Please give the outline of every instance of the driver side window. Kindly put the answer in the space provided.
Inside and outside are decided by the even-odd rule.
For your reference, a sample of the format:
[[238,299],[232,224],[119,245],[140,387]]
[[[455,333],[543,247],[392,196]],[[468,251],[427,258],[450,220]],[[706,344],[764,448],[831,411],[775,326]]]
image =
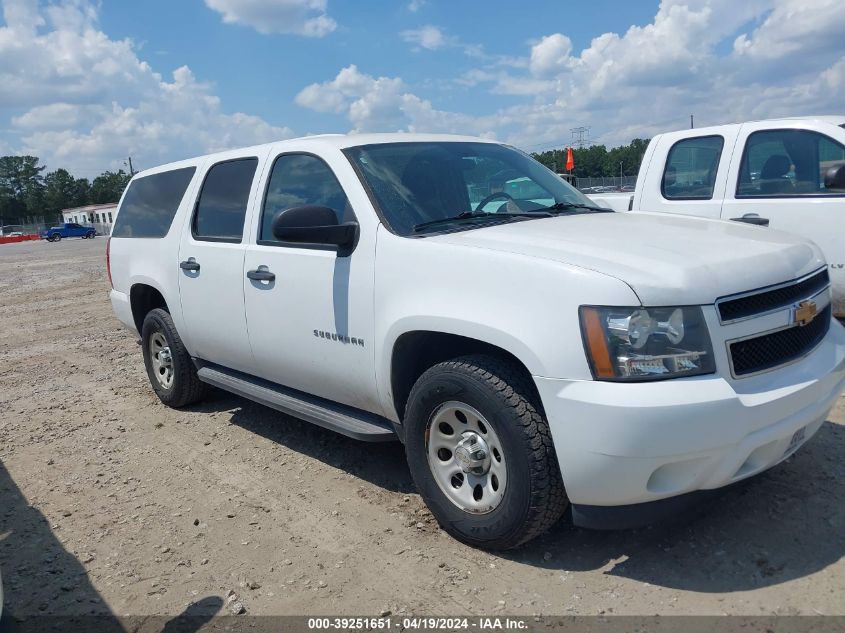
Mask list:
[[337,216],[338,223],[353,221],[354,215],[345,193],[330,168],[321,158],[308,154],[286,154],[278,157],[274,163],[264,202],[258,238],[258,244],[279,244],[272,234],[272,223],[277,213],[293,207],[313,205],[331,208]]

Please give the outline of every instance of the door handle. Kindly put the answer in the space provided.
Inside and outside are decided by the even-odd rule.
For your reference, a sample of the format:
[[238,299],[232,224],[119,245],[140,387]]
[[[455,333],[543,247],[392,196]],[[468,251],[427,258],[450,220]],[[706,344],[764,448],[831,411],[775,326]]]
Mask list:
[[276,278],[275,274],[266,269],[258,268],[260,269],[251,270],[247,271],[246,276],[250,279],[256,281],[262,281],[273,282]]
[[200,271],[200,264],[193,258],[189,258],[188,260],[180,262],[179,266],[182,270],[189,271]]
[[762,217],[757,214],[753,213],[749,213],[737,218],[731,218],[732,222],[733,221],[741,222],[759,226],[769,226],[770,221],[768,218]]

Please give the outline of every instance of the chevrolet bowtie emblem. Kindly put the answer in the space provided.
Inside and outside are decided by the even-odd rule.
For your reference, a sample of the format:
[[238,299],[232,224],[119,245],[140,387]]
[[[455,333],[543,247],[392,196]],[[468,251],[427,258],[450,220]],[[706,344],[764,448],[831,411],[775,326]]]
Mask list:
[[794,322],[800,326],[804,326],[810,323],[815,317],[817,313],[817,307],[815,302],[811,300],[806,300],[801,302],[795,307],[794,314]]

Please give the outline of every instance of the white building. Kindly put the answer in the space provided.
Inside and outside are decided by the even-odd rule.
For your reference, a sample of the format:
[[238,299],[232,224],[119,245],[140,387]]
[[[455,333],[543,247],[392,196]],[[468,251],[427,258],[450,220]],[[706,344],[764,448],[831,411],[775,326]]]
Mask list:
[[114,216],[116,212],[117,204],[109,204],[91,205],[69,209],[62,210],[63,223],[76,223],[88,226],[94,226],[99,234],[110,235]]

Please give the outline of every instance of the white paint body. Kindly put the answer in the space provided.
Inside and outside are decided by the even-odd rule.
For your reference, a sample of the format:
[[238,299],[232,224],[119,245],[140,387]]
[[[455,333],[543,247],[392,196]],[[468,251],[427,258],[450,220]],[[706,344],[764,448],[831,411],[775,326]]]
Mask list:
[[[657,135],[651,141],[644,155],[634,193],[608,193],[587,195],[596,203],[619,212],[636,211],[672,213],[727,220],[755,213],[770,220],[770,228],[787,231],[811,240],[820,246],[829,263],[834,301],[834,313],[845,318],[845,194],[814,196],[793,195],[780,197],[774,195],[763,198],[737,197],[737,185],[744,151],[749,135],[760,131],[793,129],[815,131],[845,146],[845,116],[767,120],[691,129]],[[669,151],[679,140],[712,135],[721,136],[724,140],[712,198],[707,200],[670,200],[663,196],[661,185]]]
[[[415,238],[397,236],[384,227],[342,148],[370,143],[449,140],[485,142],[478,139],[424,135],[359,135],[296,139],[165,166],[151,172],[193,165],[198,167],[168,234],[162,239],[111,238],[112,301],[117,318],[137,332],[128,297],[133,284],[148,284],[161,292],[191,355],[383,416],[401,425],[391,390],[392,356],[395,342],[407,332],[430,331],[466,336],[499,347],[516,357],[534,377],[552,432],[568,494],[576,504],[617,505],[647,501],[726,484],[779,462],[795,430],[807,426],[807,438],[819,428],[845,381],[845,329],[835,322],[823,343],[800,361],[752,378],[735,380],[729,372],[725,340],[783,325],[792,317],[789,308],[728,326],[720,325],[713,306],[716,298],[798,278],[826,266],[821,250],[809,241],[776,231],[718,221],[653,214],[595,214],[548,218]],[[703,305],[716,357],[717,374],[634,385],[593,381],[582,341],[578,313],[580,305],[638,306]],[[330,251],[256,244],[259,214],[274,158],[285,152],[309,152],[326,160],[341,184],[360,223],[360,241],[347,258]],[[191,215],[205,171],[220,160],[247,156],[259,158],[241,244],[196,244],[190,236]],[[272,288],[245,278],[245,271],[265,265],[278,276]],[[364,345],[345,345],[313,335],[316,329],[363,339]],[[194,256],[203,268],[192,278],[179,268],[179,261]],[[759,447],[769,451],[750,468],[744,463]]]

